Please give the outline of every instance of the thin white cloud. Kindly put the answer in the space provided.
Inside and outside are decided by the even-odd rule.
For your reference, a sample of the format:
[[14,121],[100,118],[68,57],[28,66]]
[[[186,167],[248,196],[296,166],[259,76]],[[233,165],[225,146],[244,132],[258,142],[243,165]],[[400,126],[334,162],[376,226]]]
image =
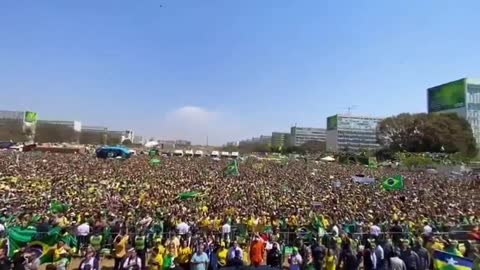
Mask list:
[[226,117],[225,114],[204,108],[195,106],[184,106],[167,113],[161,124],[156,137],[160,139],[184,139],[192,141],[195,144],[206,144],[207,136],[210,145],[220,145],[225,143],[229,140],[237,138],[242,138],[244,135],[243,129],[239,123],[231,117]]

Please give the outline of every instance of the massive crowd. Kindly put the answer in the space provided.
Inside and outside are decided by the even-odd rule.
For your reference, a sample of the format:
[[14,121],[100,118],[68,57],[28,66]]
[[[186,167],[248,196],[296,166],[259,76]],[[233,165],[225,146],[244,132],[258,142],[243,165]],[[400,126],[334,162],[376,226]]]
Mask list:
[[[456,243],[444,237],[436,237],[433,233],[452,230],[462,225],[478,226],[480,217],[480,184],[474,177],[467,176],[454,180],[442,175],[388,168],[369,169],[364,166],[320,162],[308,159],[279,164],[251,158],[240,162],[240,176],[225,176],[224,171],[230,161],[205,158],[161,157],[160,165],[152,165],[147,155],[139,155],[127,160],[100,160],[84,154],[2,153],[0,159],[0,190],[2,230],[9,226],[27,226],[35,220],[42,225],[62,227],[77,235],[80,243],[91,243],[85,252],[87,257],[79,267],[83,270],[96,266],[94,253],[99,253],[95,236],[108,227],[111,237],[102,240],[103,245],[107,244],[114,249],[115,269],[132,269],[132,263],[143,268],[148,266],[153,270],[165,267],[202,269],[212,267],[247,263],[255,265],[266,264],[280,266],[286,260],[292,269],[321,268],[334,269],[337,265],[343,269],[358,269],[359,265],[366,269],[396,269],[395,256],[400,255],[408,269],[428,269],[424,263],[409,266],[410,247],[421,247],[439,240],[445,248]],[[403,191],[386,192],[379,184],[365,185],[352,182],[352,176],[362,174],[380,179],[402,173],[406,185]],[[296,246],[279,262],[275,254],[282,254],[283,244],[291,239],[289,232],[296,232],[301,228],[315,231],[316,238],[309,246],[295,241],[287,244]],[[61,213],[51,213],[50,206],[53,201],[68,205],[68,209]],[[244,242],[241,237],[230,236],[235,226],[245,229]],[[197,198],[182,200],[178,195],[185,192],[198,192]],[[466,256],[474,257],[475,249],[467,243]],[[362,264],[357,256],[345,250],[362,250]],[[59,262],[66,248],[59,246],[56,253]],[[388,242],[401,249],[397,252],[393,247],[387,257]],[[374,256],[379,247],[383,247],[386,254]],[[316,234],[323,229],[329,233],[324,236]],[[328,237],[336,238],[335,244],[329,244]],[[249,244],[246,252],[242,251],[241,244]],[[193,235],[204,235],[202,241]],[[212,264],[212,254],[218,255]],[[478,236],[474,228],[472,236]],[[423,253],[417,250],[417,257]]]

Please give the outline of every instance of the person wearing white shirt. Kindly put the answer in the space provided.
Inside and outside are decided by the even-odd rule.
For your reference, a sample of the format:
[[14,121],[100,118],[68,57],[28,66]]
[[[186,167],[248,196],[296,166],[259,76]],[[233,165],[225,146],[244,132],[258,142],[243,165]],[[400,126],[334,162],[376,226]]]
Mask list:
[[123,265],[123,269],[128,270],[134,269],[132,268],[137,265],[138,269],[142,269],[142,262],[140,258],[136,255],[136,253],[135,249],[131,248],[128,252],[129,252],[129,256],[124,260]]
[[178,224],[176,228],[179,234],[180,235],[184,235],[188,234],[189,230],[190,230],[190,226],[186,223],[184,222],[180,222],[182,223]]
[[88,237],[91,231],[90,225],[86,222],[80,224],[77,228],[76,234],[79,242],[80,250],[82,249],[80,248],[87,246],[88,244]]
[[234,251],[238,251],[240,255],[240,258],[243,259],[243,251],[239,246],[238,242],[234,240],[232,248],[230,248],[228,258],[230,260],[234,258],[235,258],[236,255],[235,254],[236,252]]
[[230,240],[231,227],[230,224],[227,223],[229,222],[225,223],[222,227],[222,234],[224,241],[229,242]]

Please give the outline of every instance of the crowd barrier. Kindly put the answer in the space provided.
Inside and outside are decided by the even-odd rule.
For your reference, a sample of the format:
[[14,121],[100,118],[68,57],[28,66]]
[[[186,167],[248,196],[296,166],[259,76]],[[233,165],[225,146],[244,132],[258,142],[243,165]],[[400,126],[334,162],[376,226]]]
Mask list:
[[[181,240],[186,240],[192,248],[209,238],[216,241],[222,241],[228,245],[236,241],[242,246],[248,246],[253,238],[254,234],[250,231],[245,234],[241,233],[233,229],[232,232],[228,234],[209,232],[205,231],[187,235],[180,235]],[[299,231],[281,231],[276,234],[277,240],[282,246],[296,246],[301,238],[304,242],[308,244],[322,237],[317,234],[317,232],[307,231],[297,232]],[[146,247],[151,248],[155,246],[158,240],[164,243],[172,236],[173,232],[166,232],[160,233],[148,232],[144,234],[146,241]],[[362,243],[373,237],[380,240],[385,240],[386,236],[394,237],[395,233],[381,233],[377,236],[373,236],[369,233],[359,232],[349,234],[351,238],[360,243]],[[451,240],[455,240],[462,242],[467,240],[468,234],[472,231],[460,231],[456,230],[447,232],[436,232],[436,236],[445,237]],[[112,250],[114,246],[114,239],[119,234],[108,232],[97,233],[102,236],[102,242],[101,246],[102,250]],[[90,238],[92,234],[85,236],[77,236],[74,231],[69,231],[76,241],[76,249],[86,248],[90,243]],[[135,237],[140,235],[136,232],[128,233],[129,237],[129,245],[135,246]],[[412,238],[414,235],[408,232],[400,233],[400,238]],[[48,237],[48,233],[42,233],[38,232],[36,238],[41,239],[44,237]],[[333,236],[331,233],[324,233]]]

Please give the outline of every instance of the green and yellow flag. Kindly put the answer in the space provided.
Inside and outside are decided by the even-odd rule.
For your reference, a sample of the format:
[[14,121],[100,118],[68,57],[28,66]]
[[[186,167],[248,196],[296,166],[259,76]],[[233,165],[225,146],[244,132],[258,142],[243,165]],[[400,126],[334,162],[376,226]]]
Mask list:
[[239,171],[238,164],[237,160],[233,160],[227,167],[225,170],[225,175],[228,176],[238,176],[240,175]]
[[394,191],[403,190],[404,188],[404,180],[403,176],[399,175],[391,177],[390,177],[384,180],[382,184],[384,190],[389,191]]
[[433,255],[434,269],[437,270],[472,270],[474,267],[474,262],[468,259],[461,257],[448,253],[439,251],[435,251]]

